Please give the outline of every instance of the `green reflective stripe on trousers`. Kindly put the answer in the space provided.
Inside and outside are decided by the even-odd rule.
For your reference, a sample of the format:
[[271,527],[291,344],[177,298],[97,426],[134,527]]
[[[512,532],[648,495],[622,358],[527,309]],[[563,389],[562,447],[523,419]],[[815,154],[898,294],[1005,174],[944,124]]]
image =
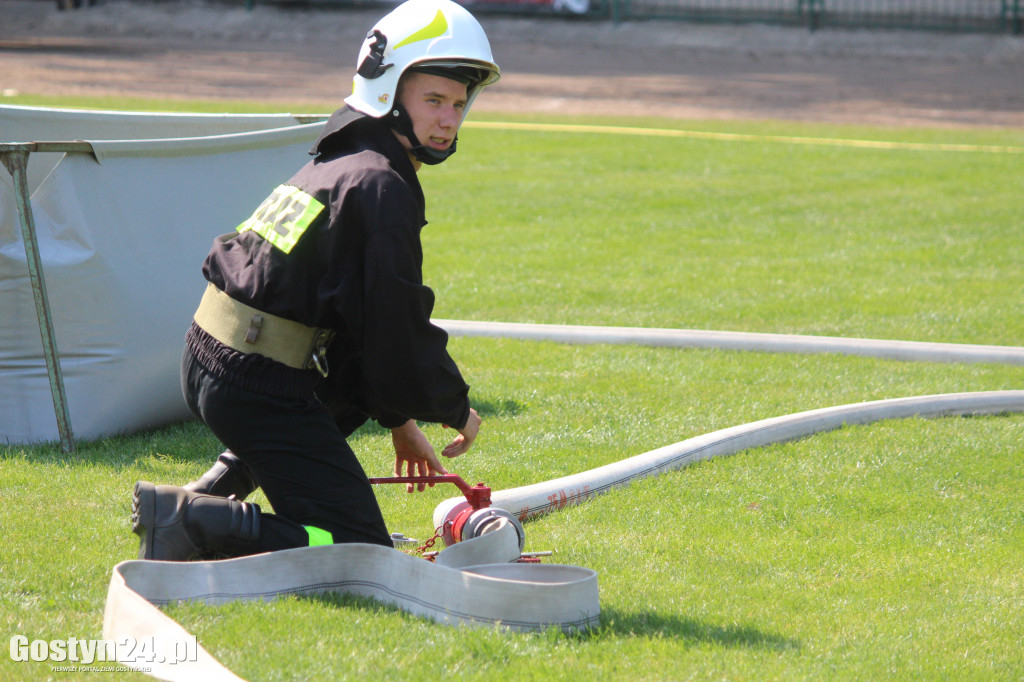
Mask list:
[[296,187],[281,184],[272,193],[257,209],[251,217],[236,228],[239,233],[251,230],[258,234],[285,253],[289,253],[307,229],[323,210],[325,206],[310,195]]
[[309,546],[316,546],[333,544],[333,537],[331,533],[322,529],[311,526],[303,526],[309,535]]

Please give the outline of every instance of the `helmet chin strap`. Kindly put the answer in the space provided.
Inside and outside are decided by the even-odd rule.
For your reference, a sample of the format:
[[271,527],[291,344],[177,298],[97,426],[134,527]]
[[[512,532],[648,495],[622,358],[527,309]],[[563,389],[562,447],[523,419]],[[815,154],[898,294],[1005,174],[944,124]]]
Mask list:
[[438,150],[422,145],[413,131],[413,123],[406,109],[400,103],[396,102],[392,110],[384,119],[385,123],[407,138],[411,144],[410,152],[414,158],[427,165],[435,165],[439,164],[455,153],[457,144],[457,136],[446,150]]

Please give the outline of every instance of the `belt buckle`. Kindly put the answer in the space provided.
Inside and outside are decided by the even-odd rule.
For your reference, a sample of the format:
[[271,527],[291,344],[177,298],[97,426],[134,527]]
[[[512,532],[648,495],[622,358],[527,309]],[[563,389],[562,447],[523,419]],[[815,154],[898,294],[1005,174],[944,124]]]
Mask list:
[[329,370],[326,354],[327,347],[334,336],[330,330],[321,330],[314,339],[314,350],[311,355],[310,362],[316,370],[323,378],[328,378]]

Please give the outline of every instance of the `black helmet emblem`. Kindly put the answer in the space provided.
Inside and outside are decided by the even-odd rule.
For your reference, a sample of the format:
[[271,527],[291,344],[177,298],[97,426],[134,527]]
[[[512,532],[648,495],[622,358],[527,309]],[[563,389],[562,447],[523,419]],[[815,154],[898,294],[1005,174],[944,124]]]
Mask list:
[[362,77],[369,80],[375,79],[383,75],[393,64],[382,64],[384,56],[384,50],[387,44],[387,38],[379,29],[375,29],[367,35],[367,39],[374,39],[371,44],[369,53],[363,60],[357,70],[357,74]]

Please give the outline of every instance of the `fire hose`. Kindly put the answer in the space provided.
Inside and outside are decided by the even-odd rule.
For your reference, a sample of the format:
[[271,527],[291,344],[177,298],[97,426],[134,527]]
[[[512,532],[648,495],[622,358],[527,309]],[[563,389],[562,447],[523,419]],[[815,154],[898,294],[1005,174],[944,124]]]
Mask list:
[[[812,410],[720,430],[572,476],[494,493],[484,485],[465,486],[464,497],[443,501],[434,511],[435,526],[443,530],[447,547],[431,562],[380,546],[360,544],[331,545],[288,550],[221,561],[182,562],[126,561],[115,565],[105,606],[103,637],[116,643],[147,639],[155,644],[147,661],[130,660],[118,652],[118,661],[161,679],[239,679],[200,646],[188,632],[156,607],[190,599],[215,604],[236,600],[266,600],[285,595],[339,592],[370,597],[442,623],[508,627],[514,630],[536,630],[554,626],[570,632],[596,626],[600,614],[596,573],[582,567],[512,563],[521,557],[524,536],[519,521],[587,500],[637,479],[680,468],[703,460],[847,426],[894,418],[987,415],[1024,412],[1024,391],[996,391],[925,396],[877,401]],[[194,655],[186,661],[175,654],[190,647]],[[383,482],[418,482],[406,479],[379,479]]]
[[[849,425],[862,425],[886,419],[927,417],[988,415],[1024,412],[1024,390],[943,394],[873,401],[818,409],[762,420],[709,433],[588,471],[540,483],[497,492],[491,496],[491,505],[522,521],[588,500],[600,494],[642,478],[681,468],[705,459],[734,454],[743,450],[789,441]],[[452,522],[465,513],[468,505],[463,498],[451,498],[438,505],[433,514],[434,526]]]
[[[520,556],[518,535],[511,524],[503,521],[492,531],[444,549],[433,563],[383,546],[364,544],[339,544],[287,550],[219,561],[173,562],[131,560],[115,565],[105,606],[103,639],[115,642],[119,662],[165,680],[233,680],[240,679],[202,648],[186,630],[156,607],[189,600],[216,605],[238,600],[268,600],[282,596],[340,593],[368,597],[440,623],[492,627],[498,624],[511,630],[532,631],[555,626],[573,632],[596,626],[599,616],[597,577],[593,570],[572,566],[509,563]],[[144,660],[130,658],[134,652],[121,647],[123,642],[151,642]]]

